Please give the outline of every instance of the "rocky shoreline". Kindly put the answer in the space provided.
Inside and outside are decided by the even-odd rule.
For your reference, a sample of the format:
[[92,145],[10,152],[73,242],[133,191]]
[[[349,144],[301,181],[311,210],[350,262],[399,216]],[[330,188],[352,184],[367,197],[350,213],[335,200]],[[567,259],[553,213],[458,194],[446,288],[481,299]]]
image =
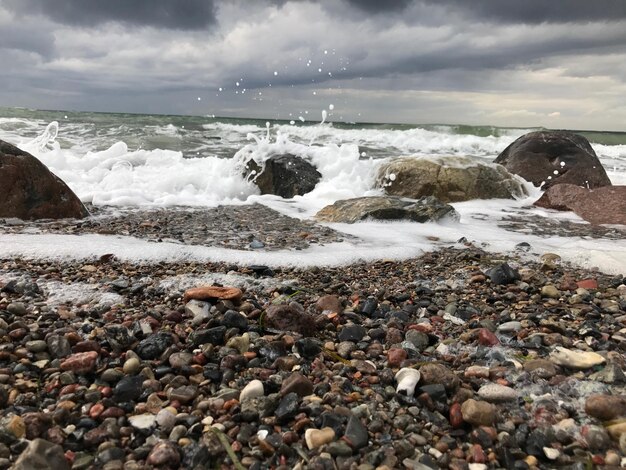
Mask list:
[[[354,264],[342,267],[302,269],[208,263],[127,264],[109,256],[85,262],[53,262],[16,259],[0,259],[0,468],[28,469],[41,460],[60,469],[282,468],[367,469],[616,468],[626,465],[626,282],[624,277],[573,268],[545,257],[543,264],[520,260],[513,255],[493,255],[469,244],[461,249],[446,248],[415,259]],[[203,291],[188,291],[199,286],[217,286]]]

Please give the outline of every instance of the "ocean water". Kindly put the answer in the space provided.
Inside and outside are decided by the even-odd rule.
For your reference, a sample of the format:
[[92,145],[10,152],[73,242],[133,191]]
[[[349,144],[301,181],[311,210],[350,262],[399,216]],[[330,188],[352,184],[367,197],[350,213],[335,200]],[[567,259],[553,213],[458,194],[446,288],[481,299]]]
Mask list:
[[[262,203],[293,217],[310,218],[321,208],[340,199],[382,194],[373,184],[377,167],[388,159],[400,156],[428,157],[467,156],[488,164],[516,138],[534,129],[437,125],[412,125],[334,123],[332,109],[319,110],[319,119],[287,121],[218,118],[209,116],[175,116],[93,113],[0,108],[0,137],[35,155],[70,186],[83,202],[136,209],[173,206],[214,207],[218,205]],[[59,240],[52,236],[0,235],[0,251],[31,256],[65,256],[90,257],[103,245],[115,244],[122,257],[149,260],[185,258],[255,262],[270,264],[335,264],[363,259],[408,257],[434,248],[432,237],[450,245],[463,236],[493,251],[510,251],[523,240],[532,244],[534,255],[555,251],[568,261],[615,272],[626,272],[626,241],[588,240],[575,237],[540,237],[500,230],[494,222],[510,213],[536,215],[580,221],[575,215],[527,207],[541,194],[538,189],[526,184],[530,196],[521,200],[471,201],[453,204],[461,216],[460,220],[429,224],[365,222],[353,225],[332,224],[332,228],[359,236],[362,242],[286,253],[242,252],[205,247],[149,246],[139,241],[89,236]],[[255,186],[242,177],[242,163],[252,156],[258,161],[273,154],[285,152],[308,156],[322,174],[322,180],[311,193],[288,200],[269,195],[260,196]],[[626,133],[580,132],[590,140],[613,184],[626,184]]]

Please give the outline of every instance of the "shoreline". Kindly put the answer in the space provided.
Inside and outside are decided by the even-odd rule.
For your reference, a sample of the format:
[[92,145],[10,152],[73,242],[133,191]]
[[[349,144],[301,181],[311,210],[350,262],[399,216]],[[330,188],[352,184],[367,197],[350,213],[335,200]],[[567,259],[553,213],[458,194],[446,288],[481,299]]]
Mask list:
[[[474,246],[446,248],[404,261],[372,261],[334,267],[283,268],[204,262],[140,264],[121,262],[113,257],[80,261],[0,259],[0,332],[6,341],[0,351],[0,436],[0,468],[8,468],[36,437],[55,443],[75,468],[192,468],[195,464],[233,468],[232,454],[244,467],[315,468],[335,465],[339,468],[480,468],[552,468],[593,462],[613,469],[626,463],[626,432],[602,424],[618,397],[626,395],[626,289],[624,278],[559,264],[541,264],[507,255],[494,255]],[[241,300],[213,300],[189,305],[181,298],[186,289],[208,284],[238,287],[243,291]],[[403,366],[420,371],[421,377],[413,396],[397,392],[395,375]],[[522,280],[496,286],[485,273],[505,262],[517,268]],[[599,360],[592,365],[573,364],[576,354],[559,358],[560,348]],[[223,432],[227,447],[217,438]]]

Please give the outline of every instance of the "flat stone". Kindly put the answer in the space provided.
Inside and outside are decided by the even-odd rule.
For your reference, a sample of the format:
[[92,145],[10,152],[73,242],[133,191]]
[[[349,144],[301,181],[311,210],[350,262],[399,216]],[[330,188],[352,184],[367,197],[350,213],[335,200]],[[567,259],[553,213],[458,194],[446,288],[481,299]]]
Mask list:
[[44,439],[36,438],[30,442],[24,451],[22,452],[12,468],[15,470],[30,470],[43,469],[66,470],[70,470],[70,466],[65,456],[63,449],[60,445],[54,444]]
[[496,409],[494,405],[485,401],[479,401],[472,399],[468,399],[462,404],[461,409],[463,420],[473,425],[478,426],[484,425],[489,426],[495,422],[496,416]]
[[70,371],[79,374],[85,374],[94,371],[96,366],[96,362],[99,356],[98,352],[93,351],[74,353],[62,362],[60,366],[63,371]]
[[607,361],[602,356],[594,352],[584,351],[576,351],[557,346],[555,350],[551,353],[549,357],[555,364],[576,369],[587,369],[604,363]]
[[144,430],[152,428],[155,424],[156,420],[156,416],[152,414],[142,414],[138,415],[130,416],[128,419],[131,425],[132,426],[137,429]]
[[618,418],[626,417],[626,395],[617,396],[613,395],[596,394],[588,397],[585,403],[585,412],[589,415],[602,421],[612,421]]
[[484,385],[479,389],[477,393],[479,397],[488,402],[494,402],[515,401],[519,398],[519,393],[515,390],[509,387],[498,384],[493,383]]
[[314,386],[312,381],[307,377],[297,372],[294,372],[288,377],[283,381],[280,392],[282,396],[292,393],[296,393],[298,396],[303,397],[312,394]]

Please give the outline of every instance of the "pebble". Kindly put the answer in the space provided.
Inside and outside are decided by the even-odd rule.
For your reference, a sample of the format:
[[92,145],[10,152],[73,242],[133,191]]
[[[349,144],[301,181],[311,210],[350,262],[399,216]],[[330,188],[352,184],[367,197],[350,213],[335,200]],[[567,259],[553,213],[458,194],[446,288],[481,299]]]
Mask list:
[[256,379],[251,381],[242,389],[239,397],[239,401],[242,402],[246,400],[253,399],[264,395],[265,393],[263,384],[260,380]]
[[156,417],[151,414],[139,414],[141,415],[136,415],[129,417],[129,421],[132,426],[137,429],[144,430],[149,429],[153,427],[156,421]]
[[479,401],[472,399],[467,399],[461,406],[461,411],[463,420],[473,425],[478,426],[483,425],[488,426],[495,422],[496,416],[496,409],[494,405],[484,401]]
[[482,399],[486,401],[495,403],[500,402],[511,401],[515,401],[519,398],[519,393],[511,387],[504,386],[499,384],[485,384],[478,390],[477,395]]
[[603,364],[607,361],[600,355],[591,351],[576,351],[557,346],[554,351],[550,354],[549,359],[556,364],[566,367],[577,369],[586,369]]
[[134,357],[125,361],[123,367],[123,373],[127,375],[134,375],[138,373],[141,368],[141,363],[139,359]]
[[315,429],[311,428],[306,430],[304,437],[306,445],[310,449],[315,449],[323,445],[333,441],[335,438],[335,432],[331,427],[326,427],[321,429]]
[[70,371],[79,374],[85,374],[94,371],[99,355],[97,351],[89,351],[85,352],[75,353],[66,358],[60,365],[61,370]]
[[176,445],[168,441],[160,441],[151,450],[146,460],[149,465],[153,465],[159,467],[172,467],[176,468],[180,463],[180,454]]
[[62,447],[40,438],[36,438],[30,442],[21,454],[15,463],[11,468],[15,470],[54,469],[57,470],[70,470],[70,466],[66,458]]

